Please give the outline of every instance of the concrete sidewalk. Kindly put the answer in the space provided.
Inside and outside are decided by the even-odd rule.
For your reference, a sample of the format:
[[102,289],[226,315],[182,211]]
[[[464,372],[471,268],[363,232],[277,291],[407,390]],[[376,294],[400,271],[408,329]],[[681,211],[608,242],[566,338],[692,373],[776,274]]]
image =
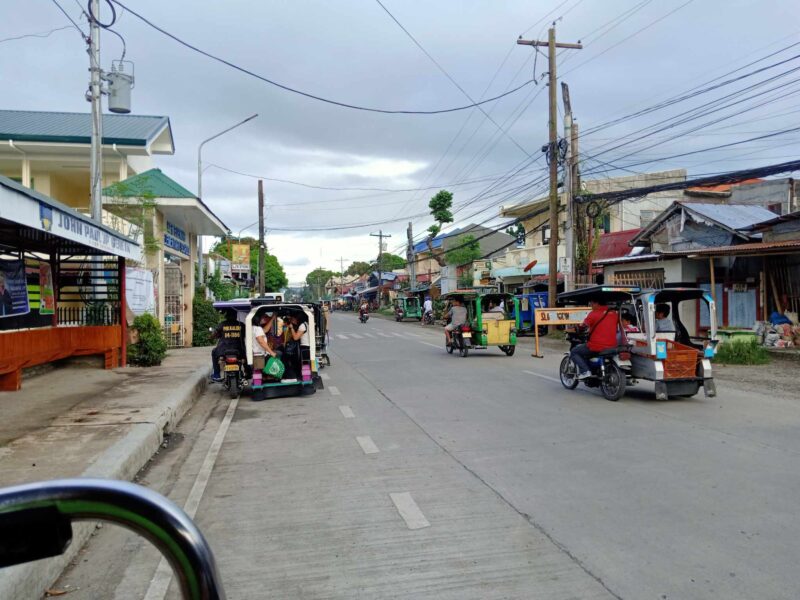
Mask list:
[[[209,348],[193,348],[171,351],[161,366],[149,368],[126,368],[109,371],[81,366],[62,367],[27,381],[21,391],[0,393],[0,404],[4,415],[0,429],[0,487],[35,481],[69,477],[94,477],[130,480],[158,450],[164,435],[173,429],[205,387],[210,368]],[[0,598],[39,598],[77,553],[94,529],[94,523],[73,525],[73,541],[68,551],[60,557],[0,570]]]

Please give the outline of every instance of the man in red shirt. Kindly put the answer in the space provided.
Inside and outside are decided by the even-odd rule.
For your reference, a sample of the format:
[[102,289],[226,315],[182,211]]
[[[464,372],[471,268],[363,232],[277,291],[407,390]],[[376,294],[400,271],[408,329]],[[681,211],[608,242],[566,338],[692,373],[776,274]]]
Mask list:
[[609,348],[614,348],[618,346],[617,336],[618,326],[618,315],[616,311],[607,307],[604,301],[589,301],[592,309],[583,322],[583,326],[588,327],[589,331],[588,343],[578,345],[571,350],[571,357],[579,372],[578,379],[583,380],[591,375],[588,362],[589,356]]

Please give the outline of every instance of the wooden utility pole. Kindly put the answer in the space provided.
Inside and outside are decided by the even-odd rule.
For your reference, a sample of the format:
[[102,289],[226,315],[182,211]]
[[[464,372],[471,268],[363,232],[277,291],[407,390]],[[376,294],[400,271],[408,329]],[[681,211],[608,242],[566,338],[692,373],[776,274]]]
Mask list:
[[416,287],[416,265],[414,257],[414,251],[412,223],[409,222],[407,230],[407,252],[406,252],[408,271],[409,271],[410,289],[412,293]]
[[343,267],[344,261],[349,260],[349,259],[341,257],[337,260],[340,262],[340,296],[343,292],[344,280],[344,269]]
[[258,202],[259,224],[259,239],[258,276],[258,294],[260,298],[265,295],[265,245],[264,238],[265,234],[264,225],[264,203],[263,180],[258,180]]
[[379,230],[379,233],[371,233],[370,236],[377,237],[379,238],[379,242],[378,267],[379,279],[382,272],[382,265],[383,243],[383,239],[393,237],[389,234],[383,234],[382,230]]
[[516,44],[548,48],[549,90],[549,143],[547,147],[550,171],[550,195],[549,226],[550,230],[549,251],[549,259],[548,302],[550,306],[555,306],[557,293],[558,255],[558,211],[559,207],[558,188],[558,160],[559,156],[557,122],[557,93],[556,48],[582,49],[582,44],[562,43],[557,43],[554,23],[548,32],[548,41],[526,40],[518,39]]

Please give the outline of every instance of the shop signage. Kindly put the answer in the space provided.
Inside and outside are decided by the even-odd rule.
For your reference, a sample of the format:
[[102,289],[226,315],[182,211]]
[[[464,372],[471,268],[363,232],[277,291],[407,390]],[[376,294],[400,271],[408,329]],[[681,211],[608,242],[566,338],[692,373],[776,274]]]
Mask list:
[[219,270],[220,274],[223,278],[225,277],[232,278],[232,266],[230,260],[223,259],[218,261]]
[[188,239],[185,231],[167,220],[164,236],[164,246],[167,253],[176,254],[184,258],[190,258],[191,251],[186,239]]
[[55,310],[55,300],[51,264],[42,261],[39,266],[39,278],[40,302],[39,311],[40,315],[50,314],[54,314]]
[[232,260],[232,271],[236,273],[250,273],[250,246],[246,244],[234,244],[231,246]]
[[20,192],[0,186],[0,217],[40,231],[45,231],[57,236],[115,255],[138,261],[141,254],[137,243],[117,233],[93,224],[90,219],[76,212],[62,210],[48,203],[30,197]]

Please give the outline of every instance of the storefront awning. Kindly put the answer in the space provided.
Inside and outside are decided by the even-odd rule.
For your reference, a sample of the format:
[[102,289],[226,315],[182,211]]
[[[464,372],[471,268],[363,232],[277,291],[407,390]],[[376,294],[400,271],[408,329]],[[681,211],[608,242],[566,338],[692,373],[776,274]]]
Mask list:
[[89,217],[49,197],[0,175],[0,241],[9,244],[22,244],[31,250],[56,248],[63,253],[73,253],[77,255],[111,255],[136,260],[141,256],[140,247],[135,241],[108,227],[96,223]]

